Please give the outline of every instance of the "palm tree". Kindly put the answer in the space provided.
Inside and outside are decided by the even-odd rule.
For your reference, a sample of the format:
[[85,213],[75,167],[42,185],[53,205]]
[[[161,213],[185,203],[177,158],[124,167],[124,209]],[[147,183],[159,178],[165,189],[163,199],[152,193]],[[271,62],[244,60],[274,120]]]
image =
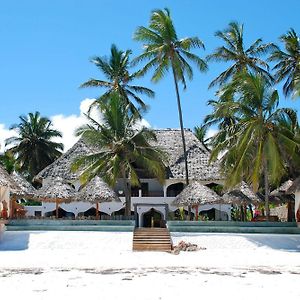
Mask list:
[[97,175],[101,176],[110,186],[114,187],[118,179],[122,179],[126,203],[125,213],[128,217],[131,213],[131,200],[130,185],[135,186],[140,186],[139,173],[142,170],[149,175],[154,176],[162,183],[165,179],[165,166],[163,161],[164,155],[162,151],[152,145],[156,140],[154,132],[146,127],[136,126],[139,119],[136,115],[128,113],[129,106],[124,104],[123,99],[117,94],[111,94],[110,105],[101,104],[101,111],[104,121],[100,123],[88,116],[89,123],[77,130],[77,135],[80,135],[86,142],[99,150],[92,154],[80,157],[73,163],[73,170],[82,170],[80,177],[83,184],[92,178]]
[[231,79],[237,74],[243,71],[253,71],[262,75],[269,79],[273,79],[267,71],[269,68],[268,64],[263,60],[259,58],[262,55],[275,48],[275,47],[272,43],[264,44],[262,43],[262,39],[258,39],[246,49],[244,45],[244,24],[241,25],[236,22],[231,22],[228,27],[223,31],[216,31],[215,36],[221,39],[226,45],[219,47],[211,54],[207,56],[207,61],[215,61],[219,62],[232,63],[229,68],[224,71],[208,85],[210,88],[218,84],[223,85]]
[[211,138],[206,138],[207,134],[208,127],[207,127],[203,125],[201,126],[195,126],[194,129],[194,133],[196,137],[203,145],[207,151],[210,151],[207,145],[210,139]]
[[150,69],[154,68],[154,72],[152,76],[152,82],[158,82],[163,78],[170,69],[172,70],[175,87],[182,140],[185,164],[185,172],[186,186],[189,183],[187,157],[185,138],[181,105],[178,83],[181,82],[185,90],[186,86],[186,76],[190,81],[193,77],[193,70],[189,63],[189,61],[194,63],[200,71],[207,71],[207,63],[189,50],[197,48],[204,48],[203,42],[197,37],[188,37],[179,40],[168,8],[163,10],[155,10],[151,13],[149,28],[143,27],[144,26],[138,27],[134,35],[134,39],[144,43],[144,52],[133,61],[136,63],[143,61],[148,61],[141,71],[141,75],[145,74]]
[[265,203],[267,218],[269,215],[269,184],[278,182],[287,171],[290,160],[295,158],[299,150],[300,140],[295,138],[295,134],[291,128],[297,127],[297,115],[294,110],[287,108],[278,108],[279,100],[278,93],[262,75],[243,73],[236,77],[232,84],[235,90],[235,99],[230,103],[231,107],[231,117],[237,121],[233,124],[220,130],[225,132],[227,138],[213,148],[211,159],[215,161],[220,153],[224,153],[221,159],[221,167],[227,178],[226,183],[229,186],[233,186],[245,179],[252,184],[253,188],[257,191],[260,184],[260,178],[264,178]]
[[16,162],[16,160],[12,152],[10,151],[6,151],[2,154],[0,154],[0,163],[6,170],[9,174],[13,173],[14,171],[18,170],[18,166]]
[[20,171],[28,175],[32,179],[37,173],[50,164],[60,156],[63,149],[63,144],[54,142],[51,139],[63,136],[59,131],[52,129],[52,122],[47,118],[41,116],[39,112],[29,113],[28,116],[20,116],[21,123],[12,125],[10,129],[16,130],[18,134],[18,137],[11,137],[6,140],[6,145],[11,145],[10,152],[15,155],[17,164],[19,164]]
[[121,95],[125,102],[130,107],[130,111],[140,116],[140,110],[146,111],[147,106],[140,97],[139,94],[153,98],[155,94],[151,89],[144,87],[130,84],[139,76],[139,72],[129,73],[130,65],[129,55],[132,53],[130,49],[125,51],[119,50],[114,43],[111,47],[111,53],[109,59],[105,57],[95,57],[90,61],[95,64],[104,76],[106,80],[101,80],[93,78],[82,84],[81,87],[101,87],[106,89],[106,92],[97,99],[92,105],[93,106],[101,102],[105,103],[110,100],[112,93],[117,92]]
[[277,47],[273,50],[269,58],[269,61],[277,62],[273,69],[276,71],[275,76],[277,83],[286,79],[283,87],[283,91],[285,96],[289,96],[293,92],[299,91],[300,71],[300,40],[297,34],[294,29],[290,29],[286,34],[281,36],[280,40],[284,45],[286,51],[282,51]]

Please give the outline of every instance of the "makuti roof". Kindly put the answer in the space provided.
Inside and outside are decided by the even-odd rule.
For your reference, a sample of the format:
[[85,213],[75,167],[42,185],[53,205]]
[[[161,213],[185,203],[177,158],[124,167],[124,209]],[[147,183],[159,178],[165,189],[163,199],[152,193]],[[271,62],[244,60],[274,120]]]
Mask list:
[[[191,180],[212,181],[222,179],[219,170],[218,163],[213,163],[209,165],[209,161],[210,153],[195,136],[190,130],[185,130],[185,135],[188,161],[189,177]],[[155,130],[157,138],[157,146],[166,152],[168,157],[168,171],[167,178],[181,179],[185,179],[185,173],[184,158],[182,146],[181,133],[179,129],[164,129],[162,130]],[[70,168],[73,161],[79,156],[97,152],[97,149],[91,147],[85,144],[84,140],[79,140],[74,146],[54,162],[36,175],[35,180],[41,181],[43,179],[49,177],[61,177],[67,180],[74,180],[78,178],[78,174],[71,172]]]

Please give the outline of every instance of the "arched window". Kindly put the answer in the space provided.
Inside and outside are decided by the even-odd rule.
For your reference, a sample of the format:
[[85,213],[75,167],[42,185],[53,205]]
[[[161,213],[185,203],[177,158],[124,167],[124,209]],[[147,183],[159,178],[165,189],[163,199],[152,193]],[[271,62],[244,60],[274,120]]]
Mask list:
[[176,197],[183,189],[184,188],[184,184],[180,182],[180,183],[171,184],[171,185],[167,187],[167,197]]

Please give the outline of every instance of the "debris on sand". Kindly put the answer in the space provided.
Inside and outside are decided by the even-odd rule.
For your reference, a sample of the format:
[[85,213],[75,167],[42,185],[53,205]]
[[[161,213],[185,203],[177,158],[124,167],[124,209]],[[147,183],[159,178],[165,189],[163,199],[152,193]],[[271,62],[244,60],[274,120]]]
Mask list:
[[171,253],[176,255],[180,253],[180,251],[193,251],[206,250],[206,248],[204,247],[200,247],[196,244],[193,244],[189,242],[181,241],[180,241],[177,246],[174,246],[172,251],[173,252]]

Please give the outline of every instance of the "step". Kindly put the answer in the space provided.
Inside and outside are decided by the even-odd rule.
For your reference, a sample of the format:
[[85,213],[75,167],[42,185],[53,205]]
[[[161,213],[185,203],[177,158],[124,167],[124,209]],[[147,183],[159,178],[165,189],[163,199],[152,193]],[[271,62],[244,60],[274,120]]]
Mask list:
[[170,234],[167,228],[138,228],[134,230],[133,243],[133,251],[157,251],[170,252],[172,248],[172,244],[170,236]]

